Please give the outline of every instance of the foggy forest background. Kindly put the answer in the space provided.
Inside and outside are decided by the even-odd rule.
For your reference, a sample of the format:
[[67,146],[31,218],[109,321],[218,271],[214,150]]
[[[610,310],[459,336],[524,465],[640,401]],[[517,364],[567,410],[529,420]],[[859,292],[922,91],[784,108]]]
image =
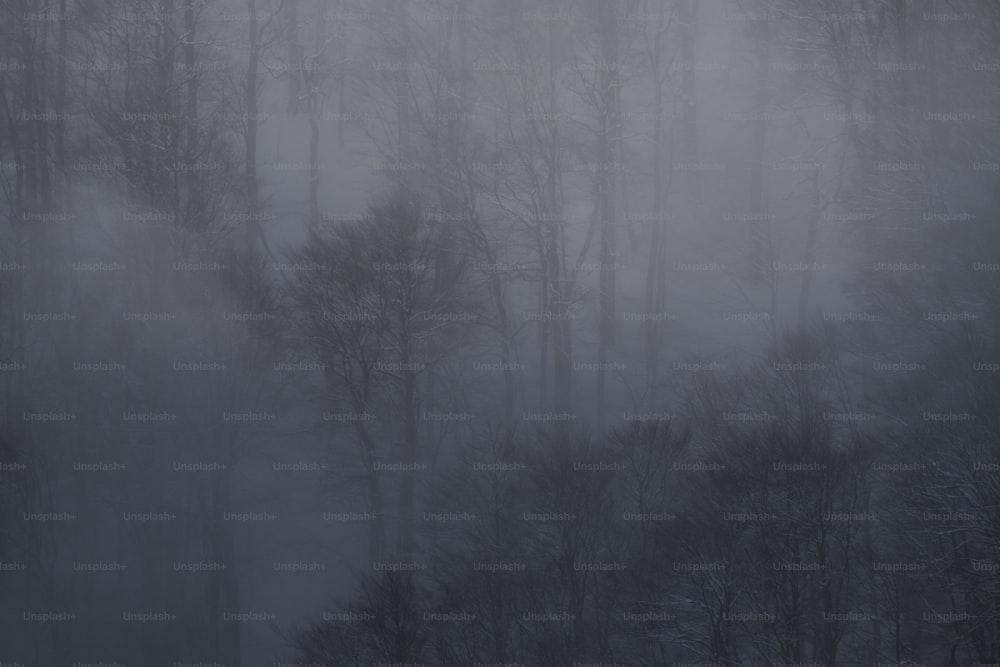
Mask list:
[[998,326],[1000,3],[949,0],[3,0],[0,24],[0,665],[343,666],[353,665],[980,665],[1000,663],[1000,344]]

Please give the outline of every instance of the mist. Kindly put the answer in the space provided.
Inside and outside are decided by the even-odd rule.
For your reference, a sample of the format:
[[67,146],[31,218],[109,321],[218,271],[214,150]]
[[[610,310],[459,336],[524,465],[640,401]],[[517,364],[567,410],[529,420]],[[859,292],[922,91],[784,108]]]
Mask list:
[[1000,4],[962,0],[14,0],[0,6],[0,666],[433,666],[1000,665],[1000,346],[997,331]]

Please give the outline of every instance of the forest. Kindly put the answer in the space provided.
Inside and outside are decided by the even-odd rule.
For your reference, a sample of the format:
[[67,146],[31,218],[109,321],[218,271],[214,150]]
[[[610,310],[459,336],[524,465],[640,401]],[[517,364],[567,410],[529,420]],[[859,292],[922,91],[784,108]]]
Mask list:
[[0,667],[475,667],[1000,666],[1000,3],[989,0],[0,0]]

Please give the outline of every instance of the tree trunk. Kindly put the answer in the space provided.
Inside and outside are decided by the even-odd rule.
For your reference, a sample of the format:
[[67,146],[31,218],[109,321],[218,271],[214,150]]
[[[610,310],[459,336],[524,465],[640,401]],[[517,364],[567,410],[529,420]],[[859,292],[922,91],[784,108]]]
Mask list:
[[812,205],[808,225],[804,256],[804,267],[798,306],[798,326],[800,330],[804,330],[808,319],[808,304],[814,271],[811,266],[814,260],[817,231],[822,210],[820,202],[819,163],[813,166],[811,183],[812,187]]
[[663,166],[663,118],[664,76],[662,68],[664,24],[661,16],[661,24],[653,44],[650,56],[654,90],[653,153],[653,178],[654,184],[651,238],[646,275],[644,298],[644,309],[647,319],[644,323],[644,352],[647,376],[647,390],[650,400],[655,400],[658,382],[658,371],[663,324],[660,318],[651,316],[653,312],[660,313],[664,307],[664,295],[666,275],[665,266],[665,240],[667,225],[664,216],[664,203],[671,183],[665,181]]
[[620,140],[621,130],[618,110],[620,94],[618,75],[618,32],[617,17],[613,4],[598,0],[600,33],[599,84],[598,98],[601,99],[597,175],[601,227],[599,261],[599,335],[597,355],[597,392],[595,426],[597,433],[604,433],[606,401],[606,371],[609,346],[614,345],[615,333],[616,259],[616,167],[617,145]]
[[262,234],[257,216],[259,209],[259,189],[256,166],[257,157],[258,121],[258,73],[260,50],[258,35],[258,23],[256,9],[256,0],[247,0],[249,19],[249,55],[246,84],[246,103],[247,107],[245,173],[248,208],[247,225],[245,229],[245,246],[247,257],[253,257],[258,237]]
[[702,200],[702,192],[700,171],[695,163],[698,158],[697,129],[696,44],[699,0],[678,0],[679,16],[681,27],[680,43],[682,67],[682,79],[683,139],[682,143],[683,159],[687,165],[687,190],[688,204],[693,205],[700,204]]

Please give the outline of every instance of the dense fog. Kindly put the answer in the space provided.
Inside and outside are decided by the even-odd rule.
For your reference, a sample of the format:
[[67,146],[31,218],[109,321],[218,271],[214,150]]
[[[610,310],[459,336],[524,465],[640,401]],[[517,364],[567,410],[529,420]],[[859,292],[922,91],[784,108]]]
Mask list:
[[0,667],[332,667],[937,666],[1000,665],[1000,123],[1000,3],[968,0],[4,0],[0,5]]

